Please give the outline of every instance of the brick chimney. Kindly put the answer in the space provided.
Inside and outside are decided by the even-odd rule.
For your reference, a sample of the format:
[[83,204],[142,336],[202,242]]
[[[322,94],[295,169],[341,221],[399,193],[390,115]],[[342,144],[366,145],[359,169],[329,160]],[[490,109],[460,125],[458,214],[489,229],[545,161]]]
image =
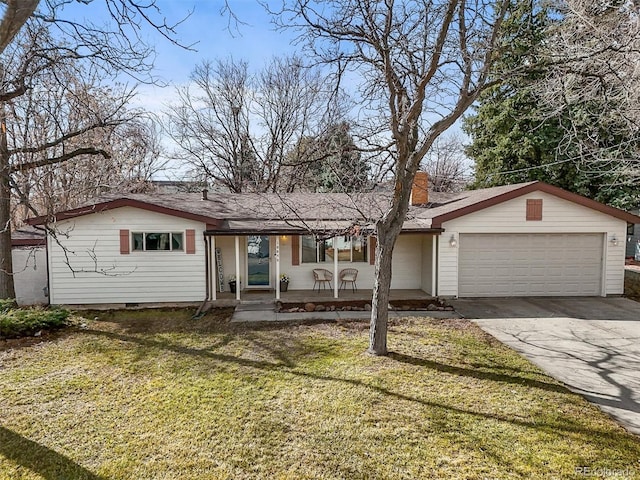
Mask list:
[[201,198],[204,202],[204,200],[208,200],[208,191],[206,188],[202,190],[202,198]]
[[411,205],[423,205],[429,203],[428,190],[428,174],[422,171],[418,171],[415,176],[411,191],[410,202]]

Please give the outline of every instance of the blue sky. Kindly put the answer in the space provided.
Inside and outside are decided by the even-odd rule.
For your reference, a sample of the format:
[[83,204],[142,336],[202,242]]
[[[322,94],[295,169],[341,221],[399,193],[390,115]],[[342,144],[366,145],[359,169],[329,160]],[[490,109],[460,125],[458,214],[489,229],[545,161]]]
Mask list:
[[[292,31],[276,31],[270,15],[257,0],[229,0],[234,13],[241,23],[236,24],[222,10],[225,4],[220,0],[155,0],[161,13],[151,17],[158,21],[166,18],[167,24],[173,24],[192,14],[176,27],[176,40],[182,45],[191,45],[192,49],[185,49],[173,44],[157,32],[152,26],[143,23],[141,35],[144,41],[155,49],[157,53],[153,75],[170,86],[162,88],[142,84],[138,89],[139,97],[135,103],[156,112],[162,110],[162,104],[171,99],[175,87],[188,81],[190,73],[196,65],[204,60],[231,56],[248,61],[251,70],[258,70],[274,56],[289,53],[295,50],[292,40],[296,34]],[[96,1],[86,4],[79,1],[66,4],[63,17],[80,21],[87,20],[98,25],[110,18],[104,2]],[[129,79],[120,78],[127,83],[136,83]]]
[[[147,24],[141,35],[156,51],[154,75],[168,85],[162,88],[154,85],[139,85],[133,105],[160,115],[167,104],[175,100],[175,88],[188,82],[190,74],[194,67],[204,60],[222,58],[229,56],[247,61],[251,70],[259,70],[274,56],[278,56],[296,51],[297,47],[293,43],[297,33],[293,30],[277,31],[270,15],[257,0],[228,0],[234,13],[242,23],[236,25],[222,10],[224,3],[220,0],[155,0],[168,24],[180,21],[192,11],[191,16],[178,26],[176,40],[183,45],[192,45],[192,50],[187,50],[173,44]],[[94,2],[89,4],[71,3],[67,12],[78,18],[86,17],[96,24],[107,15],[102,2]],[[460,133],[459,125],[455,125],[450,132]],[[272,2],[275,9],[281,2]]]
[[[248,61],[251,70],[259,70],[275,56],[290,53],[296,50],[292,43],[296,33],[292,31],[276,31],[270,15],[257,0],[228,0],[240,23],[236,23],[222,11],[224,4],[221,0],[155,0],[161,14],[156,19],[166,18],[166,24],[173,24],[183,19],[192,12],[176,29],[176,39],[181,45],[192,46],[189,50],[175,45],[161,35],[150,25],[144,25],[141,34],[142,39],[156,50],[155,67],[152,75],[167,86],[161,87],[157,85],[141,84],[136,87],[137,95],[130,104],[161,116],[167,105],[175,99],[175,88],[188,82],[190,74],[196,65],[202,61],[231,56]],[[65,6],[64,15],[80,21],[85,19],[97,25],[110,17],[104,2],[95,1],[87,4],[73,2]],[[159,174],[158,178],[181,175],[178,167],[175,172],[167,171]],[[121,75],[118,80],[133,86],[137,81]],[[163,142],[168,151],[173,149],[173,143],[166,137]]]
[[225,57],[231,55],[235,58],[247,60],[251,69],[259,69],[274,56],[292,52],[295,48],[292,44],[294,32],[277,31],[271,22],[271,17],[256,0],[230,0],[234,12],[243,23],[237,26],[229,24],[229,17],[220,11],[224,5],[220,0],[158,0],[158,5],[169,22],[181,20],[192,9],[192,15],[183,23],[177,27],[178,34],[177,39],[184,45],[193,45],[194,51],[184,49],[172,44],[148,27],[148,40],[157,50],[155,75],[172,85],[162,89],[156,87],[142,86],[138,88],[139,96],[138,102],[154,111],[161,109],[161,105],[172,97],[175,86],[187,82],[191,71],[199,63],[204,60]]
[[194,47],[197,51],[186,51],[152,33],[151,39],[159,53],[156,62],[158,75],[180,82],[186,80],[194,65],[202,60],[230,55],[248,60],[251,66],[257,68],[274,55],[292,51],[291,41],[294,32],[277,32],[271,22],[271,17],[256,0],[231,1],[234,12],[243,23],[236,28],[232,25],[229,29],[229,18],[220,11],[224,4],[218,0],[173,1],[169,0],[159,0],[158,4],[169,20],[181,19],[192,8],[194,13],[178,29],[178,39],[184,44],[197,43]]

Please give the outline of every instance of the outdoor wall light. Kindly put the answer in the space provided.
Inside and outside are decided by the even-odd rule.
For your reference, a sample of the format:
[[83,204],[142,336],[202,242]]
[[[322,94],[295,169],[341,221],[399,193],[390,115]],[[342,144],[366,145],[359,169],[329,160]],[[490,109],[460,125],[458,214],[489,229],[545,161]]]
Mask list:
[[455,235],[451,235],[451,237],[449,241],[450,246],[453,248],[455,248],[457,245],[457,241],[455,237]]
[[619,241],[615,234],[611,237],[610,241],[611,245],[615,247],[618,246],[619,242]]

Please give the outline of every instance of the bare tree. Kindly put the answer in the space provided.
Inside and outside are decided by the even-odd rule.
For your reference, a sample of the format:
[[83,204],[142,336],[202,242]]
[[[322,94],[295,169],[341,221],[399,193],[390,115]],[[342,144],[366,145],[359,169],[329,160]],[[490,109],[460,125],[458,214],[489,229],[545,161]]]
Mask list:
[[[92,145],[101,147],[108,153],[109,157],[102,157],[97,161],[93,158],[81,155],[61,164],[49,165],[17,172],[13,176],[14,190],[12,223],[15,229],[25,218],[34,214],[50,216],[59,211],[75,208],[89,199],[112,191],[123,192],[144,192],[153,188],[151,182],[153,176],[164,169],[166,162],[160,160],[161,145],[157,127],[152,119],[142,118],[128,119],[126,123],[93,131],[87,138],[77,139],[74,143],[88,140]],[[28,127],[28,135],[38,135],[39,130]],[[87,115],[95,113],[95,108],[102,108],[91,102],[91,110]],[[52,122],[52,117],[42,118],[41,123]],[[41,111],[33,115],[43,115]],[[43,158],[40,153],[36,158]]]
[[179,101],[168,109],[168,131],[177,145],[176,158],[190,164],[211,180],[225,186],[232,192],[255,191],[260,192],[290,189],[287,183],[296,177],[283,178],[282,169],[288,153],[305,138],[319,134],[326,119],[327,105],[321,78],[316,70],[306,66],[299,57],[274,58],[259,74],[252,75],[246,62],[230,58],[202,63],[195,68],[191,78],[192,84],[178,90]]
[[[28,194],[18,190],[15,180],[16,175],[51,165],[58,165],[77,158],[109,158],[109,153],[105,149],[95,146],[90,138],[93,132],[118,126],[132,118],[124,108],[131,94],[127,89],[119,93],[119,100],[110,108],[85,117],[75,116],[84,99],[79,95],[75,95],[74,82],[67,82],[70,76],[76,79],[89,78],[112,78],[124,72],[134,77],[154,81],[150,75],[152,50],[141,40],[140,31],[142,25],[149,24],[165,37],[174,42],[174,26],[166,24],[153,0],[144,4],[129,0],[104,0],[110,16],[97,25],[85,20],[81,22],[64,17],[67,0],[22,1],[6,0],[1,2],[0,35],[0,298],[15,297],[12,273],[11,248],[11,197],[16,191],[22,201],[28,202]],[[51,121],[40,124],[42,116],[31,117],[25,113],[34,111],[31,99],[45,99],[42,112],[50,117]],[[66,95],[57,97],[57,101],[49,95],[49,88],[66,90]],[[71,125],[70,118],[81,119],[76,125]],[[26,132],[36,132],[40,127],[39,138]]]
[[156,0],[152,0],[142,3],[135,0],[102,0],[98,2],[92,0],[77,2],[89,9],[95,9],[98,4],[104,6],[107,16],[102,16],[99,23],[93,23],[85,17],[80,22],[66,7],[70,0],[0,0],[0,55],[10,46],[14,39],[26,26],[28,22],[36,19],[47,25],[49,30],[58,40],[58,45],[63,45],[67,54],[80,58],[90,58],[95,60],[94,65],[105,67],[113,73],[125,71],[131,74],[147,75],[153,66],[152,57],[153,50],[147,45],[141,34],[143,27],[149,26],[170,42],[180,45],[176,38],[176,29],[190,14],[174,23],[169,23],[158,6]]
[[330,2],[311,3],[304,0],[288,2],[276,18],[280,26],[300,28],[309,56],[334,68],[338,80],[356,76],[362,108],[357,112],[368,130],[366,137],[388,145],[379,152],[391,159],[394,191],[389,208],[376,223],[375,281],[373,295],[369,352],[384,356],[387,352],[387,330],[388,306],[392,269],[392,252],[407,213],[412,183],[420,164],[437,138],[459,118],[488,84],[492,63],[512,39],[506,38],[503,23],[515,5],[510,1],[445,1],[377,2],[366,0],[341,0]]
[[436,192],[458,192],[464,189],[469,181],[468,170],[468,160],[464,153],[464,147],[461,138],[455,134],[438,137],[421,164],[421,170],[426,171],[429,175],[429,189]]
[[625,0],[609,2],[595,2],[583,0],[568,0],[559,7],[562,18],[549,32],[550,41],[544,43],[551,65],[536,85],[545,118],[561,118],[564,137],[559,143],[558,157],[573,163],[590,177],[597,178],[604,188],[614,188],[619,196],[626,186],[635,188],[636,202],[640,200],[638,186],[640,179],[640,72],[640,6],[637,1]]
[[173,157],[193,166],[198,171],[203,172],[206,177],[225,186],[232,192],[242,192],[252,177],[254,159],[249,138],[249,108],[251,89],[247,62],[229,59],[214,62],[206,61],[196,67],[191,75],[191,84],[177,90],[178,102],[170,106],[167,112],[167,131],[178,146]]
[[[306,137],[317,136],[327,129],[330,123],[339,114],[336,104],[331,105],[319,71],[305,64],[299,55],[281,58],[274,58],[257,77],[255,105],[253,109],[258,121],[258,131],[265,132],[257,135],[255,150],[265,173],[265,191],[280,191],[295,188],[293,182],[295,176],[282,176],[283,160],[290,149]],[[294,169],[302,164],[296,163]]]

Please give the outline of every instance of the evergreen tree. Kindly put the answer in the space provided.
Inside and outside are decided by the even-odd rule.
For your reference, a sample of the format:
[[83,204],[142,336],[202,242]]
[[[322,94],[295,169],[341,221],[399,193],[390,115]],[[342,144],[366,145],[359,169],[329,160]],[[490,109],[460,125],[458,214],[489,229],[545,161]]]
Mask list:
[[319,159],[311,165],[311,170],[315,176],[313,189],[318,192],[341,192],[346,193],[360,191],[365,188],[368,182],[369,165],[363,159],[350,133],[348,123],[343,122],[331,127],[328,132],[317,141],[317,154]]
[[[475,188],[536,180],[543,181],[617,207],[628,208],[636,206],[638,199],[638,189],[630,182],[621,182],[617,162],[621,155],[637,157],[640,144],[639,134],[617,115],[616,95],[611,95],[611,85],[602,84],[600,92],[594,88],[588,65],[580,65],[582,72],[571,77],[571,82],[566,81],[567,76],[558,74],[557,68],[545,68],[545,58],[550,58],[549,47],[559,30],[565,28],[557,12],[539,10],[528,16],[516,16],[511,28],[528,31],[528,42],[536,47],[516,51],[514,55],[505,56],[498,66],[495,76],[499,77],[502,70],[508,71],[536,64],[541,66],[537,69],[528,69],[526,75],[512,77],[506,82],[501,82],[482,93],[476,105],[474,113],[464,119],[463,128],[472,140],[465,153],[475,162]],[[559,81],[563,82],[560,94],[553,92],[563,100],[557,105],[548,101],[549,94]],[[588,89],[591,95],[585,97],[579,93]],[[565,68],[576,71],[577,64]]]
[[366,160],[362,156],[349,131],[349,125],[346,121],[330,126],[324,134],[318,137],[302,137],[295,148],[288,152],[286,162],[287,168],[285,172],[289,182],[286,191],[301,190],[315,192],[336,192],[348,193],[362,191],[368,187],[370,167]]

